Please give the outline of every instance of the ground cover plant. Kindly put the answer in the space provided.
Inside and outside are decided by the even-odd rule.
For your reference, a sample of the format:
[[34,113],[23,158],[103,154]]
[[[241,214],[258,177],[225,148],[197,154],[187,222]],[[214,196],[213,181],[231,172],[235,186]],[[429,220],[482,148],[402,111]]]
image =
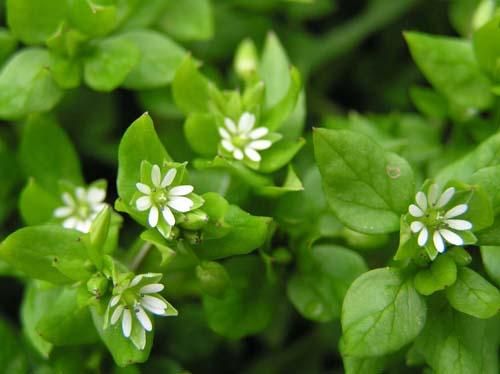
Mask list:
[[1,0],[0,65],[0,372],[5,373],[460,373],[496,374],[499,370],[500,309],[500,100],[500,5],[494,0],[456,0],[445,2],[367,0],[363,1],[297,0],[228,1],[218,0]]

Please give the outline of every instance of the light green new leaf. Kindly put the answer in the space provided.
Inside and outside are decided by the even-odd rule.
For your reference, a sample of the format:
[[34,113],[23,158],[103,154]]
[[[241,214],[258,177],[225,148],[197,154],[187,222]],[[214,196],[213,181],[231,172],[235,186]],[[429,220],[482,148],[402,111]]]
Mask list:
[[343,299],[348,288],[355,278],[368,270],[363,258],[355,252],[338,246],[326,245],[317,245],[310,248],[308,247],[302,249],[298,260],[298,272],[291,277],[287,289],[288,296],[293,304],[304,317],[319,322],[326,322],[339,317]]
[[50,64],[50,56],[48,51],[42,49],[32,48],[28,48],[17,52],[4,66],[0,73],[0,118],[7,119],[16,119],[27,115],[34,112],[43,112],[52,109],[58,102],[62,96],[62,91],[53,79],[49,68]]
[[480,249],[484,267],[485,267],[486,271],[490,277],[494,280],[498,287],[500,284],[500,247],[496,246],[482,246]]
[[356,279],[347,292],[342,309],[342,326],[345,346],[344,354],[358,357],[371,356],[378,356],[394,352],[411,342],[421,331],[425,323],[427,310],[424,298],[418,294],[413,285],[412,279],[405,279],[397,269],[383,268],[367,272]]
[[184,41],[197,40],[206,40],[212,38],[214,31],[214,25],[211,2],[208,0],[185,0],[181,1],[172,1],[168,2],[163,12],[163,16],[159,19],[158,24],[159,28],[167,33],[176,39]]
[[194,112],[205,112],[209,110],[210,95],[209,82],[198,70],[195,62],[190,55],[183,60],[175,75],[172,83],[173,97],[178,107],[186,114]]
[[436,90],[443,94],[449,101],[465,109],[487,109],[492,103],[492,96],[488,79],[482,74],[475,58],[471,42],[463,39],[448,37],[427,35],[422,33],[412,32],[405,32],[405,37],[414,60],[425,76],[429,80]]
[[6,3],[7,19],[7,23],[10,29],[17,38],[27,44],[40,44],[44,42],[55,33],[65,17],[66,7],[66,0],[8,0]]
[[473,373],[484,374],[498,374],[498,341],[499,335],[498,320],[493,319],[485,320],[477,319],[456,311],[451,308],[445,300],[436,299],[430,304],[428,320],[424,329],[417,339],[415,347],[436,374],[469,374]]
[[132,43],[139,49],[140,55],[139,61],[128,75],[123,84],[124,87],[132,89],[149,89],[164,86],[172,81],[175,73],[186,55],[185,50],[165,35],[154,31],[146,30],[136,30],[121,34],[120,37]]
[[103,91],[108,92],[114,90],[123,83],[131,71],[139,61],[140,57],[139,48],[133,43],[119,36],[98,41],[94,46],[89,55],[85,58],[84,69],[84,74],[85,82],[92,88],[98,91]]
[[497,314],[500,309],[500,292],[496,287],[488,282],[481,276],[467,267],[463,267],[458,269],[457,282],[446,290],[446,295],[451,305],[457,310],[477,318],[489,318]]
[[19,229],[7,237],[0,246],[0,258],[16,269],[24,273],[29,277],[46,281],[57,284],[67,284],[86,279],[91,275],[85,266],[87,259],[86,249],[81,239],[82,233],[72,230],[64,229],[63,227],[47,225],[48,226],[33,226]]
[[163,165],[164,161],[171,161],[170,157],[166,151],[156,133],[151,117],[146,112],[130,125],[123,136],[119,146],[119,153],[118,157],[119,165],[117,182],[118,194],[125,204],[129,204],[137,190],[136,185],[140,180],[140,170],[142,161],[145,160],[153,164]]
[[20,148],[20,162],[26,176],[35,178],[37,182],[42,187],[52,194],[56,194],[59,188],[59,181],[64,180],[69,181],[79,185],[83,184],[78,156],[70,140],[64,131],[55,122],[51,117],[38,115],[32,115],[26,123],[22,136]]
[[399,230],[400,222],[400,217],[407,209],[413,197],[415,187],[412,169],[405,160],[395,154],[386,152],[377,144],[364,135],[344,130],[315,129],[314,136],[315,156],[322,176],[325,193],[332,209],[343,224],[357,231],[365,233],[386,233]]
[[276,304],[276,289],[266,278],[264,267],[258,257],[245,256],[231,259],[225,265],[231,280],[231,284],[222,299],[206,295],[203,296],[203,306],[209,326],[217,333],[231,339],[237,339],[260,332],[267,327],[271,320]]

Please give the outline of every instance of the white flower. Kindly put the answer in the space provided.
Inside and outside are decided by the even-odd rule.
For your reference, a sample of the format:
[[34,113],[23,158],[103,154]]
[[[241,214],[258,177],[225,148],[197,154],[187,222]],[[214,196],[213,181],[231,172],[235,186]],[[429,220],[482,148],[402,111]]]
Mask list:
[[64,192],[61,198],[65,205],[57,208],[53,213],[54,217],[63,219],[62,225],[66,228],[70,229],[74,229],[88,234],[93,220],[106,205],[104,202],[106,196],[106,192],[104,189],[92,186],[90,188],[78,187],[75,190],[73,195],[68,192]]
[[162,178],[159,165],[153,165],[151,172],[151,185],[147,185],[143,183],[137,183],[136,187],[144,196],[139,197],[136,201],[136,208],[140,211],[144,211],[149,210],[148,222],[150,226],[154,228],[158,225],[160,212],[167,225],[174,226],[176,222],[172,209],[177,212],[185,213],[189,211],[193,208],[194,202],[185,196],[193,192],[193,186],[187,185],[171,186],[177,172],[175,168],[169,169]]
[[225,126],[219,128],[219,133],[221,137],[221,146],[233,155],[234,159],[239,160],[243,160],[246,156],[250,161],[258,162],[262,159],[258,151],[270,148],[272,144],[271,140],[261,138],[265,137],[270,131],[265,127],[259,127],[254,129],[256,119],[254,115],[248,112],[244,112],[240,117],[237,126],[231,118],[225,118],[224,123]]
[[144,349],[146,342],[146,331],[150,332],[153,328],[149,313],[161,316],[177,315],[177,311],[164,299],[158,293],[164,289],[164,285],[158,282],[162,276],[161,274],[151,273],[137,275],[132,279],[124,284],[114,288],[113,295],[110,300],[105,320],[104,328],[108,327],[108,320],[111,325],[117,324],[121,319],[121,329],[124,337],[129,338],[139,350]]
[[410,215],[416,218],[410,225],[411,232],[418,233],[417,242],[419,246],[425,247],[430,237],[437,252],[443,253],[445,249],[445,242],[455,245],[463,245],[464,241],[461,236],[451,230],[460,231],[464,231],[472,229],[472,224],[466,220],[455,218],[467,212],[468,204],[460,204],[449,209],[445,207],[451,200],[455,192],[455,188],[451,187],[447,189],[441,194],[439,194],[439,186],[433,183],[428,190],[427,195],[420,190],[415,196],[416,204],[411,204],[408,209]]

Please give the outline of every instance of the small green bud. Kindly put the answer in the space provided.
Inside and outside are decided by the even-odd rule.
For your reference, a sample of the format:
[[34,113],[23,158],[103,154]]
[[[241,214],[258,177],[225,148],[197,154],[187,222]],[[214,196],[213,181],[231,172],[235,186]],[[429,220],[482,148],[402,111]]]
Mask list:
[[108,288],[108,285],[109,281],[101,274],[96,274],[91,277],[87,283],[87,290],[92,294],[97,297],[104,295]]
[[258,67],[258,63],[257,50],[253,41],[249,39],[246,39],[242,41],[237,50],[234,62],[234,68],[236,72],[240,77],[244,79],[248,79],[252,77],[256,72]]
[[201,234],[202,233],[193,231],[189,231],[185,230],[187,231],[183,231],[183,236],[187,241],[188,243],[196,245],[196,244],[200,244],[202,240]]
[[455,262],[458,266],[464,266],[468,265],[472,261],[472,257],[471,256],[464,248],[460,247],[455,247],[448,251],[447,250],[447,255],[449,255]]
[[175,240],[179,237],[180,233],[180,232],[179,228],[175,226],[171,230],[168,239],[171,240]]
[[202,291],[211,296],[219,298],[223,296],[230,282],[230,278],[224,266],[216,262],[212,261],[205,261],[196,267],[196,275],[200,283]]
[[194,211],[184,214],[184,220],[179,223],[182,228],[190,230],[198,230],[204,227],[209,219],[208,215],[203,211],[198,209]]

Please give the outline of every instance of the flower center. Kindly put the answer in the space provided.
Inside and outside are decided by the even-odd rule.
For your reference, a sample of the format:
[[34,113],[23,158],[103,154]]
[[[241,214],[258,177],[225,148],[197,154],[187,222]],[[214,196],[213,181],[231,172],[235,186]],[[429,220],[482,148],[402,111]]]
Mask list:
[[441,211],[435,209],[429,208],[425,213],[424,217],[422,219],[423,222],[426,227],[431,228],[437,229],[438,227],[442,225],[444,216],[443,216]]
[[233,145],[239,148],[243,148],[248,144],[249,140],[245,135],[237,135],[233,137],[232,140]]
[[124,291],[122,295],[122,299],[128,306],[132,306],[135,305],[138,298],[139,297],[137,293],[134,291],[130,289],[128,289]]
[[151,196],[152,200],[155,204],[155,205],[162,206],[166,204],[168,200],[168,193],[166,189],[153,189],[152,192]]
[[81,219],[87,219],[89,216],[91,212],[91,208],[90,208],[89,204],[83,203],[82,201],[81,205],[78,206],[76,213]]

